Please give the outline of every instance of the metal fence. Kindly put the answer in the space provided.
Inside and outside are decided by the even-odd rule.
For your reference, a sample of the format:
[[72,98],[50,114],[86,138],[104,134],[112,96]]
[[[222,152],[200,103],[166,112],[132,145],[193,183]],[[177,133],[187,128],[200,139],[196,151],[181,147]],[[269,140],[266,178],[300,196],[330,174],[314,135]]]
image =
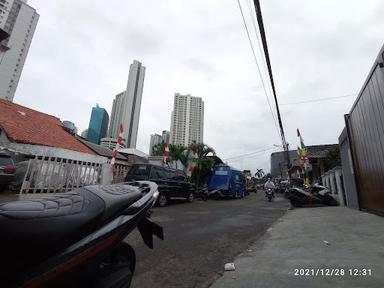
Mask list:
[[127,173],[130,168],[130,166],[122,165],[115,165],[115,169],[113,175],[113,183],[117,183],[124,182],[125,177]]
[[53,192],[65,192],[73,189],[74,188],[97,184],[100,182],[102,164],[61,158],[36,156],[35,158],[29,160],[28,167],[23,182],[20,193]]

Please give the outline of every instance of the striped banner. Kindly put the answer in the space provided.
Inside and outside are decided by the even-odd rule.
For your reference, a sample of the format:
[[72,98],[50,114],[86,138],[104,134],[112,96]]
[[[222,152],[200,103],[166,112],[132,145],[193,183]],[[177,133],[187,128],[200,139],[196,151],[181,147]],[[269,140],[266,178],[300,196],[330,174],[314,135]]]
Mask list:
[[164,145],[165,150],[164,148],[164,163],[167,163],[167,161],[169,157],[169,145],[170,144],[166,143]]
[[111,161],[113,172],[115,167],[114,166],[117,156],[119,146],[122,146],[122,140],[124,129],[122,124],[120,124],[120,133],[115,147],[113,151],[113,156],[111,160]]

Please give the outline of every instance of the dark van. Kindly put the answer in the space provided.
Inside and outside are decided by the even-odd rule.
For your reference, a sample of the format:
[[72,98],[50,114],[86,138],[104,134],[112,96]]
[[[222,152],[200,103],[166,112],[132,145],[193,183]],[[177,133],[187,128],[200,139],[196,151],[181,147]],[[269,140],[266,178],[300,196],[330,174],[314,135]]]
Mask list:
[[194,200],[195,185],[186,181],[186,175],[183,171],[151,164],[134,164],[128,172],[125,181],[127,182],[131,181],[146,180],[155,182],[158,186],[160,194],[158,198],[157,203],[160,207],[167,205],[170,199],[175,198],[185,198],[189,202],[193,202]]

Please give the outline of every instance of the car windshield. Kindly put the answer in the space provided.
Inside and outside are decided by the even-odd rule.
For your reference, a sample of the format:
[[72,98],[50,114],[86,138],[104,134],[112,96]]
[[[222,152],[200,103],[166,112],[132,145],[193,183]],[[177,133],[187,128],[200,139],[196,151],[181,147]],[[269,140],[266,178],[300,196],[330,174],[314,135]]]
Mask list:
[[135,165],[129,170],[128,175],[135,176],[148,176],[149,174],[150,166],[146,165]]

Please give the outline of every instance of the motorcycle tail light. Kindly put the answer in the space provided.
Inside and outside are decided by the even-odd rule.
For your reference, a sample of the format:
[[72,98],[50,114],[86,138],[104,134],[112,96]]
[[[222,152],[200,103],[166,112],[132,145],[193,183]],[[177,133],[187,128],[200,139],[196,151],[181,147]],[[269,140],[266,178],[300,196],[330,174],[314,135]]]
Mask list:
[[10,174],[15,173],[16,171],[16,166],[12,165],[8,166],[5,166],[4,168],[4,172]]

